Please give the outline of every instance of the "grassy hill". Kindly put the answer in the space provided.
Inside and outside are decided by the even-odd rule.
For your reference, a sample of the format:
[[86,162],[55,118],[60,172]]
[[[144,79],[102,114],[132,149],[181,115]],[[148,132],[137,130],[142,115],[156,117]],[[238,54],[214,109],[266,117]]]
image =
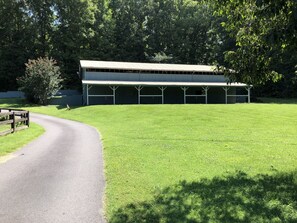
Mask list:
[[297,221],[297,203],[296,199],[297,179],[295,172],[297,167],[297,104],[236,104],[234,105],[152,105],[110,106],[94,106],[75,108],[68,110],[56,106],[28,108],[32,111],[80,121],[96,127],[100,132],[102,136],[104,147],[105,171],[107,180],[106,199],[106,212],[110,222],[270,222]]

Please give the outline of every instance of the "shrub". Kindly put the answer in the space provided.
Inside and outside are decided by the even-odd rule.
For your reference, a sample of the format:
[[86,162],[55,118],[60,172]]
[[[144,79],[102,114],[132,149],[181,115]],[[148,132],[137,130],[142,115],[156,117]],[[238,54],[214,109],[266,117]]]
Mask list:
[[55,64],[57,64],[55,60],[46,57],[44,58],[39,58],[35,60],[29,60],[26,64],[26,70],[25,75],[17,80],[20,87],[20,90],[24,92],[27,99],[31,102],[44,105],[48,104],[49,98],[56,94],[59,89],[61,89],[61,82],[63,81],[61,78],[60,68]]

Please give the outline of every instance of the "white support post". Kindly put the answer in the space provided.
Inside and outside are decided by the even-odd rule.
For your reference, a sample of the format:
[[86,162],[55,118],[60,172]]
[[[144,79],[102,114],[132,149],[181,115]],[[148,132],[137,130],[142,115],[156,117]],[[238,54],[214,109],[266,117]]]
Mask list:
[[87,83],[86,88],[86,93],[87,99],[86,104],[89,105],[89,91],[92,87],[93,86],[89,86]]
[[203,87],[204,92],[205,96],[205,103],[208,104],[208,93],[209,87],[207,86],[205,87]]
[[161,89],[162,95],[162,104],[164,104],[164,92],[167,87],[159,87],[160,91]]
[[109,86],[110,88],[113,92],[113,103],[115,106],[116,102],[116,90],[117,90],[119,86]]
[[228,104],[228,93],[229,87],[223,87],[223,88],[225,91],[225,103]]
[[181,87],[181,88],[184,92],[184,104],[186,104],[186,95],[187,97],[186,92],[189,88],[190,87],[188,87]]
[[138,104],[142,103],[141,102],[140,97],[141,99],[141,90],[144,88],[142,86],[138,86],[134,88],[136,88],[137,91],[138,89]]
[[86,86],[86,104],[88,107],[89,103],[89,89],[87,84]]
[[251,94],[250,91],[252,87],[253,86],[249,86],[247,87],[246,88],[247,92],[248,90],[248,103],[250,103],[251,102],[250,97]]

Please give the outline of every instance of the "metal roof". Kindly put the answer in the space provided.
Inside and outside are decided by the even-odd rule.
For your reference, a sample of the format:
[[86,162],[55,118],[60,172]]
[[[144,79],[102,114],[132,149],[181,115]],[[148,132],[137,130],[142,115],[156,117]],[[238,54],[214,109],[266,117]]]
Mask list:
[[198,65],[176,64],[171,64],[149,63],[141,63],[123,62],[101,61],[81,60],[79,65],[83,68],[98,69],[102,69],[123,70],[130,70],[151,71],[172,71],[193,72],[215,72],[216,67],[215,66],[203,65]]
[[196,87],[202,86],[200,87],[207,86],[222,87],[226,87],[230,86],[237,87],[243,87],[248,86],[248,85],[241,83],[237,83],[217,82],[158,82],[138,81],[111,81],[91,80],[82,80],[82,83],[86,85],[108,85],[113,86],[111,85],[120,86],[182,86],[187,87],[187,86],[191,87],[198,86]]

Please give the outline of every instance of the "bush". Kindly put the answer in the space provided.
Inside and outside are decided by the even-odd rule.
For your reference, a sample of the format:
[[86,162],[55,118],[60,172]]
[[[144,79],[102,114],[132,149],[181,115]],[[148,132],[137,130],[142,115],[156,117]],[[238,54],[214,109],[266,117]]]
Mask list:
[[20,90],[24,92],[27,99],[31,102],[44,105],[47,105],[50,98],[51,97],[56,94],[59,89],[61,89],[61,82],[63,81],[61,78],[60,68],[55,64],[57,64],[55,60],[47,58],[39,58],[36,60],[29,60],[26,66],[26,70],[25,75],[17,80],[20,87]]

